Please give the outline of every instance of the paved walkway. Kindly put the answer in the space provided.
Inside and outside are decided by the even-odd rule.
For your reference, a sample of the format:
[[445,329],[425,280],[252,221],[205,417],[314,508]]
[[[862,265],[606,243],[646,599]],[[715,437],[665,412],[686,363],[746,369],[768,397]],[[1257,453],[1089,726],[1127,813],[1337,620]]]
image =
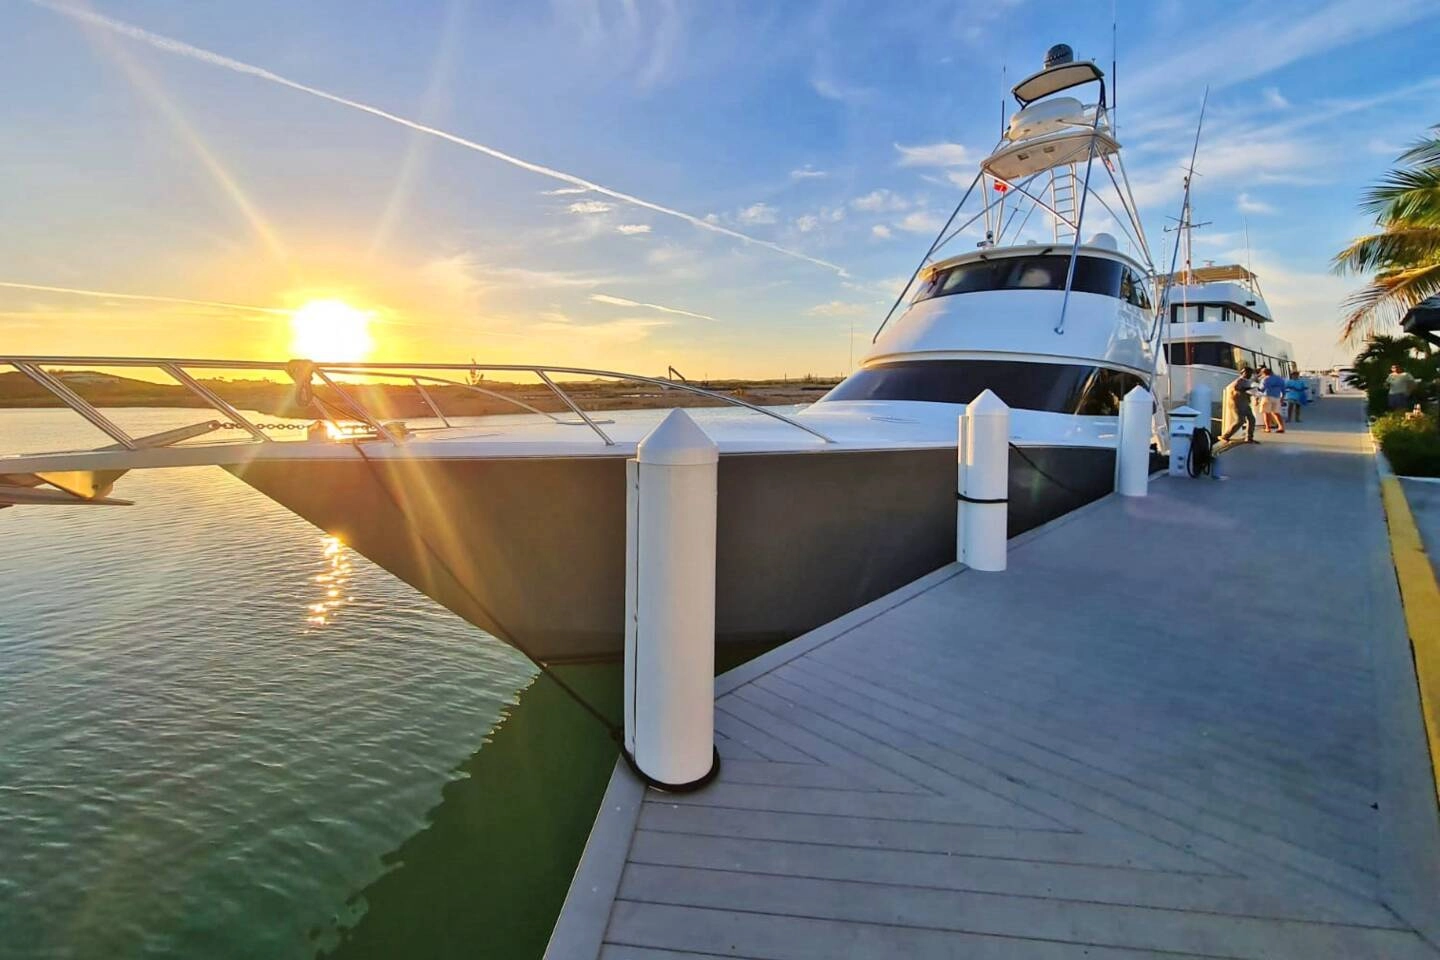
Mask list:
[[1012,543],[1011,569],[1002,575],[945,569],[717,680],[721,777],[706,789],[684,797],[648,792],[617,771],[548,955],[619,960],[878,957],[1115,958],[1182,956],[1265,958],[1440,958],[1440,833],[1375,472],[1355,401],[1327,400],[1311,408],[1305,428],[1226,455],[1227,481],[1157,480],[1145,500],[1108,499]]

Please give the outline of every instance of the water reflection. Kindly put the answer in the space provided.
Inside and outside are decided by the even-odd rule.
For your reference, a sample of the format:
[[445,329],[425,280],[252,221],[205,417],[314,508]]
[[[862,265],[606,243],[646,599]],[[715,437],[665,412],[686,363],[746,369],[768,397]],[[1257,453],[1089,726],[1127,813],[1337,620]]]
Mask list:
[[354,599],[350,594],[350,582],[354,565],[339,536],[324,535],[320,539],[323,546],[322,556],[325,567],[324,571],[313,578],[319,589],[320,600],[308,604],[305,622],[312,626],[323,626],[331,622],[339,608]]
[[[425,827],[383,858],[390,869],[350,897],[326,926],[309,932],[318,960],[386,960],[393,957],[456,958],[462,957],[533,958],[542,955],[616,759],[616,747],[607,730],[542,673],[519,697],[481,748],[456,768],[439,804],[428,811]],[[615,723],[620,713],[621,672],[618,664],[560,667],[564,681]]]

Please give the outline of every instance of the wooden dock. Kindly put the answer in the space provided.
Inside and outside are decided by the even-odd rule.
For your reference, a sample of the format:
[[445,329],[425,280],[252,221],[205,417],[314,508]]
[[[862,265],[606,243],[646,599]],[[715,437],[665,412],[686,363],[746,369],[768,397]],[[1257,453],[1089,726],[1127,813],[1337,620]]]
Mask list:
[[1301,428],[1224,456],[1228,481],[1157,479],[1146,499],[1109,498],[1012,542],[1009,572],[989,575],[948,567],[718,679],[716,721],[724,764],[717,782],[689,796],[649,792],[618,767],[546,954],[553,959],[676,960],[683,958],[997,957],[1440,958],[1440,830],[1413,669],[1371,450],[1356,401],[1327,399],[1311,407]]

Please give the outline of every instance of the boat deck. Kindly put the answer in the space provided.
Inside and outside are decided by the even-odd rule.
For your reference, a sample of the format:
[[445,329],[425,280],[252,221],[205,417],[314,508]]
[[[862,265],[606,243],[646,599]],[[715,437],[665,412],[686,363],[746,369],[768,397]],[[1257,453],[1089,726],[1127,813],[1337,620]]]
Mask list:
[[1440,958],[1440,832],[1412,665],[1371,450],[1357,400],[1327,399],[1311,407],[1301,428],[1225,455],[1226,482],[1157,479],[1144,500],[1109,498],[1016,540],[1003,575],[946,568],[718,679],[719,779],[689,796],[647,791],[617,768],[547,956],[619,960],[878,957],[1113,958],[1149,957]]

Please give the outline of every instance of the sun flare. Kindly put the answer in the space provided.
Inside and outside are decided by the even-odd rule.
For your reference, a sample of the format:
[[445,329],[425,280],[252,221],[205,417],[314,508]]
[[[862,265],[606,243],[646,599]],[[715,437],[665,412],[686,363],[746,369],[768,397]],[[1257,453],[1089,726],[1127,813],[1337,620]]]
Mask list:
[[296,357],[326,361],[358,361],[367,358],[374,345],[369,327],[373,314],[359,309],[341,300],[319,299],[309,301],[291,312],[291,352]]

